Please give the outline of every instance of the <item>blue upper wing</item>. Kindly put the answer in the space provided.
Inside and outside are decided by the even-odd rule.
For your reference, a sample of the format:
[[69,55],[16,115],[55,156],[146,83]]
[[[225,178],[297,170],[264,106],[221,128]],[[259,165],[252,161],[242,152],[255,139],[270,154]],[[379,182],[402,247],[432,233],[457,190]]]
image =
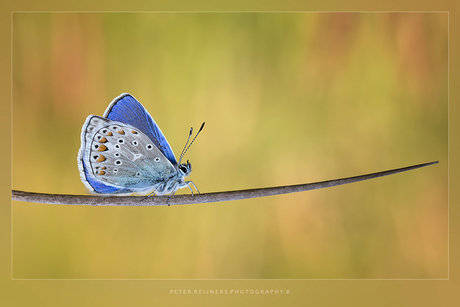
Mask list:
[[169,144],[160,129],[146,109],[131,95],[125,93],[114,99],[105,112],[104,117],[114,121],[125,123],[135,127],[139,129],[146,134],[173,165],[177,165],[177,162],[173,152]]

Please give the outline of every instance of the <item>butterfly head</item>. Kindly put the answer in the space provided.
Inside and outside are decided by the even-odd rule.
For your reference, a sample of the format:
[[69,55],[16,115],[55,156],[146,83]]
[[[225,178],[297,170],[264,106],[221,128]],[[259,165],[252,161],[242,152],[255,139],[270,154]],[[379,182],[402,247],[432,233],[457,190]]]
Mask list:
[[190,162],[187,159],[187,163],[183,163],[179,165],[178,170],[179,174],[186,177],[189,176],[192,170],[192,166]]

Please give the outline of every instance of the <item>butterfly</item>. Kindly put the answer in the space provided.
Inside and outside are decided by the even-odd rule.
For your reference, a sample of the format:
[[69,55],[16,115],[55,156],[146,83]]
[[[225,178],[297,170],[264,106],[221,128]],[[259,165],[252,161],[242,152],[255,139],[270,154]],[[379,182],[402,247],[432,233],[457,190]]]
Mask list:
[[81,137],[81,145],[78,155],[78,164],[81,180],[90,192],[98,194],[130,195],[134,193],[141,195],[162,195],[169,194],[170,198],[178,189],[188,187],[193,195],[192,185],[199,192],[194,183],[185,179],[192,171],[191,162],[181,163],[182,158],[193,142],[204,127],[204,122],[189,146],[188,143],[193,131],[192,127],[178,163],[170,146],[159,127],[142,104],[131,95],[124,93],[113,100],[104,113],[103,117],[92,115],[88,116],[82,128]]

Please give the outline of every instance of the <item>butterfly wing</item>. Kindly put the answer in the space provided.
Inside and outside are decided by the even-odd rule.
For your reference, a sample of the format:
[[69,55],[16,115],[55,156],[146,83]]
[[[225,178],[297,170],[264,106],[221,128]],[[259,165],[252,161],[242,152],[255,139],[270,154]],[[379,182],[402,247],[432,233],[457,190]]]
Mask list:
[[169,144],[159,127],[148,112],[141,103],[136,100],[132,95],[125,93],[114,99],[110,104],[104,114],[106,118],[133,126],[140,130],[149,137],[163,154],[173,165],[177,164],[175,156]]
[[92,169],[89,157],[91,156],[91,151],[87,150],[87,147],[91,145],[92,140],[91,135],[93,130],[99,125],[104,122],[104,119],[97,119],[98,117],[90,115],[86,120],[83,126],[81,134],[81,146],[78,155],[77,161],[81,179],[85,186],[91,191],[97,193],[104,194],[125,193],[129,193],[128,189],[123,187],[119,187],[106,183],[102,182],[96,178]]
[[79,163],[80,173],[84,183],[93,192],[105,194],[129,194],[135,192],[143,194],[150,192],[176,173],[174,166],[154,144],[150,138],[136,127],[97,116],[90,115],[82,129],[82,145],[79,156]]

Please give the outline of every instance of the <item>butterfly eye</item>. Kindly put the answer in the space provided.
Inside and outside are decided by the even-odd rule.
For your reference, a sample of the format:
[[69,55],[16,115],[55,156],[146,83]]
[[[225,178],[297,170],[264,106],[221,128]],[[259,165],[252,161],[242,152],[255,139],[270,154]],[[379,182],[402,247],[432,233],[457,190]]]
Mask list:
[[152,150],[153,149],[153,145],[151,144],[147,144],[146,147],[147,150]]
[[154,160],[155,162],[159,162],[160,160],[160,158],[159,157],[155,157]]
[[137,147],[138,143],[137,141],[133,141],[132,143],[135,147],[136,145]]

